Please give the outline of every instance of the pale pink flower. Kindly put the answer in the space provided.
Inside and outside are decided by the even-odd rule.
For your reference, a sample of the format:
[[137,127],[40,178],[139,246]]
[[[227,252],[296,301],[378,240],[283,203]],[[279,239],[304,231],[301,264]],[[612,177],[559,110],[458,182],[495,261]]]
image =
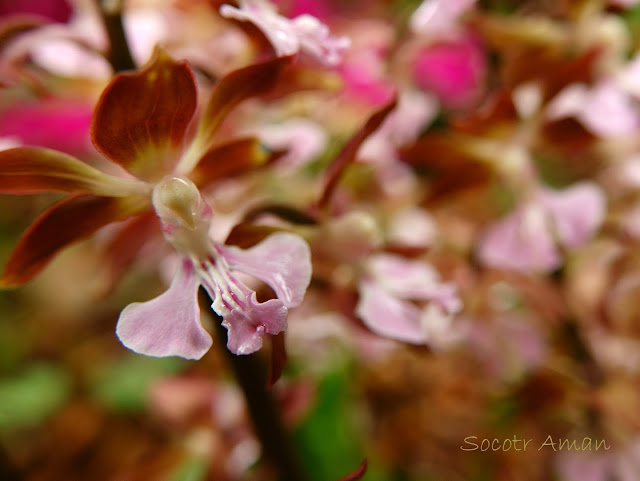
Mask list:
[[363,278],[359,286],[360,299],[355,311],[369,329],[382,336],[413,344],[428,344],[434,347],[443,347],[459,339],[461,331],[451,322],[453,315],[462,310],[462,303],[457,294],[457,288],[453,283],[442,283],[436,270],[426,262],[406,259],[395,255],[377,254],[368,261],[369,275]]
[[600,137],[611,137],[631,135],[638,131],[640,124],[640,112],[629,94],[625,91],[615,82],[611,80],[604,80],[590,88],[583,84],[572,84],[560,92],[548,105],[546,115],[549,120],[557,120],[569,117],[574,117],[583,124],[585,128]]
[[[110,65],[101,52],[106,52],[108,47],[108,39],[99,17],[89,10],[82,10],[77,12],[68,24],[51,24],[21,35],[6,48],[5,57],[12,60],[27,56],[36,64],[54,74],[72,78],[87,78],[101,80],[109,78],[112,73]],[[126,9],[123,13],[123,25],[134,62],[138,65],[143,64],[151,55],[155,46],[170,38],[172,25],[180,20],[177,11],[170,9],[160,11],[146,8]]]
[[[557,469],[564,481],[606,481],[615,479],[617,481],[635,481],[640,467],[640,440],[636,439],[623,449],[613,448],[610,443],[600,444],[600,449],[595,451],[595,441],[602,441],[594,437],[591,450],[587,451],[565,451],[559,454],[557,460]],[[583,442],[579,438],[578,443]]]
[[292,118],[281,123],[266,125],[258,129],[257,134],[267,147],[273,150],[284,150],[288,152],[278,160],[279,164],[291,168],[297,167],[305,164],[320,156],[325,149],[328,139],[327,133],[320,125],[310,120],[302,118]]
[[222,16],[242,21],[249,21],[258,27],[270,41],[278,56],[285,56],[299,53],[324,65],[332,67],[338,65],[342,60],[344,54],[351,44],[349,38],[343,36],[337,37],[332,36],[327,26],[311,15],[304,14],[292,19],[279,15],[274,6],[265,0],[240,0],[240,9],[227,4],[220,6],[220,12]]
[[397,149],[415,140],[423,129],[433,120],[437,113],[438,107],[435,98],[419,91],[404,91],[399,95],[397,107],[389,114],[380,127],[363,142],[358,153],[358,157],[381,163],[387,163],[397,159]]
[[[228,349],[237,354],[249,354],[261,348],[264,334],[278,334],[286,329],[288,308],[300,305],[310,280],[311,270],[309,247],[299,236],[276,232],[248,250],[214,243],[208,235],[213,211],[200,196],[196,186],[188,179],[168,177],[155,186],[153,192],[153,204],[162,226],[164,236],[180,255],[181,261],[170,287],[165,293],[147,302],[131,304],[123,310],[118,321],[117,334],[124,345],[138,353],[154,356],[169,356],[174,355],[197,360],[206,353],[212,342],[211,336],[201,325],[197,296],[198,289],[201,284],[213,300],[212,309],[223,318],[223,324],[228,330]],[[278,298],[259,303],[255,293],[238,279],[235,272],[241,272],[262,280],[274,290]]]
[[390,221],[388,229],[388,240],[392,243],[403,246],[424,248],[434,245],[438,234],[435,220],[423,209],[416,207],[411,207],[395,213]]
[[477,0],[424,0],[410,18],[410,27],[413,32],[433,36],[440,37],[448,35],[457,31],[457,25],[460,17],[474,5]]
[[605,213],[605,197],[598,185],[588,182],[581,182],[561,191],[555,191],[540,187],[530,199],[526,201],[505,218],[489,228],[481,240],[479,250],[479,256],[482,262],[493,267],[527,271],[545,271],[554,269],[562,265],[562,257],[558,246],[568,249],[576,248],[583,244],[595,233],[602,223]]
[[609,4],[623,8],[628,9],[632,8],[640,3],[640,0],[609,0]]

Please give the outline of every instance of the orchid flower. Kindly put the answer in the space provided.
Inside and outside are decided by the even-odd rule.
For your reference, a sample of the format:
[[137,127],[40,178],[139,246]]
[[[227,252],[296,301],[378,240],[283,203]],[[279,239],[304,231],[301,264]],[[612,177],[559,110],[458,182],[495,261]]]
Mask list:
[[[117,334],[124,345],[139,353],[154,356],[179,356],[191,359],[201,358],[212,344],[211,337],[200,324],[197,290],[201,284],[213,299],[212,309],[223,317],[223,324],[228,330],[228,348],[236,354],[247,354],[260,349],[264,334],[278,334],[286,328],[287,309],[300,303],[310,279],[309,249],[302,239],[292,234],[275,233],[248,250],[213,243],[208,234],[213,211],[200,195],[199,188],[231,172],[240,172],[267,159],[255,139],[245,139],[213,147],[215,130],[233,105],[272,87],[289,58],[279,58],[232,72],[218,82],[192,139],[188,142],[186,137],[197,103],[197,87],[192,70],[185,61],[175,62],[161,50],[157,50],[151,62],[139,72],[118,74],[108,85],[96,106],[91,131],[93,143],[98,150],[134,177],[124,178],[104,173],[67,154],[48,149],[28,147],[0,151],[0,192],[11,194],[58,192],[72,194],[45,211],[23,235],[11,256],[0,281],[4,287],[20,285],[35,276],[59,250],[90,235],[107,224],[150,212],[157,214],[165,238],[175,249],[181,261],[169,290],[148,302],[131,304],[123,310],[118,321]],[[238,279],[236,272],[243,272],[264,281],[275,290],[277,298],[260,303],[255,293]]]
[[611,137],[631,136],[636,133],[640,125],[640,111],[630,95],[619,85],[611,80],[603,80],[591,88],[583,84],[572,84],[561,91],[548,106],[546,114],[549,120],[556,120],[568,117],[574,117],[595,135],[606,138]]
[[273,46],[278,56],[286,56],[300,53],[324,65],[331,67],[338,65],[351,42],[346,36],[337,37],[331,36],[327,26],[311,15],[303,14],[293,19],[289,19],[278,14],[274,6],[265,0],[240,0],[240,9],[224,3],[219,10],[222,16],[242,21],[249,21],[261,30]]
[[[437,271],[428,263],[417,260],[407,260],[401,257],[387,254],[377,254],[368,261],[370,276],[364,277],[359,286],[360,299],[356,309],[357,314],[369,329],[382,336],[413,344],[428,344],[434,347],[442,347],[455,341],[461,333],[451,324],[452,316],[463,308],[454,284],[441,282]],[[420,307],[413,302],[419,302],[425,305]]]
[[526,271],[547,271],[559,267],[563,262],[558,246],[570,249],[578,247],[583,244],[595,233],[602,223],[606,212],[604,194],[597,185],[587,182],[581,182],[561,191],[539,188],[530,200],[526,201],[505,218],[489,228],[481,241],[479,249],[479,257],[486,264],[494,267]]

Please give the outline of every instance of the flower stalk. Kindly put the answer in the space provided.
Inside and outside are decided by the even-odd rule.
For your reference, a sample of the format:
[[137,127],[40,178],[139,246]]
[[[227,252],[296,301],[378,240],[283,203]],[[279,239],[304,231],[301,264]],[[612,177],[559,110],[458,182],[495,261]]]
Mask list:
[[[277,404],[268,390],[267,371],[256,354],[239,356],[234,354],[227,349],[227,331],[222,324],[222,318],[213,312],[217,340],[221,351],[224,355],[245,398],[248,413],[254,427],[256,436],[259,440],[266,458],[271,462],[278,473],[278,479],[289,481],[308,481],[308,477],[291,440],[288,432],[283,423],[281,414]],[[200,291],[200,302],[207,306],[211,305],[212,299],[202,287]]]
[[109,40],[109,50],[107,58],[115,73],[127,70],[133,70],[136,66],[131,54],[124,29],[122,18],[122,1],[110,2],[114,4],[110,8],[106,6],[104,0],[95,0],[96,5],[99,12]]

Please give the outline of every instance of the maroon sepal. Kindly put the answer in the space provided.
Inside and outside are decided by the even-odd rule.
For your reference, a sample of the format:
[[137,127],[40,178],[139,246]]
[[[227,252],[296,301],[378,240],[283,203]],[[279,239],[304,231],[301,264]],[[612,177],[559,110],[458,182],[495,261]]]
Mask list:
[[23,234],[11,255],[0,280],[0,287],[16,287],[28,281],[41,271],[58,252],[73,243],[85,239],[102,227],[113,222],[125,219],[148,208],[149,199],[145,197],[101,197],[90,195],[79,195],[67,198],[55,204],[45,211]]
[[395,96],[393,100],[370,116],[364,125],[359,129],[334,160],[328,169],[325,178],[321,196],[317,204],[321,208],[327,205],[345,169],[354,161],[359,148],[369,135],[373,133],[383,122],[391,111],[397,106],[397,99]]

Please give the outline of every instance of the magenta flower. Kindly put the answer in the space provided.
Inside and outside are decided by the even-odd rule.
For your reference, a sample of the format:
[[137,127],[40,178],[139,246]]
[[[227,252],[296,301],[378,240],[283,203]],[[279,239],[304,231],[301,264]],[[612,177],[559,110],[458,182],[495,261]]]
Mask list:
[[434,93],[446,107],[453,108],[463,107],[474,101],[480,94],[486,72],[486,61],[484,49],[478,40],[471,35],[464,35],[448,41],[431,44],[420,49],[415,58],[413,66],[413,76],[417,85],[424,90]]
[[600,188],[593,183],[581,182],[561,191],[557,191],[541,188],[535,193],[532,199],[525,202],[505,218],[488,229],[481,241],[479,249],[479,257],[485,264],[499,268],[527,271],[546,271],[555,269],[563,263],[559,247],[570,249],[578,247],[586,242],[599,228],[605,216],[605,197]]
[[8,17],[14,15],[34,15],[49,20],[57,22],[67,22],[73,13],[72,5],[66,0],[21,0],[20,2],[14,1],[4,1],[0,2],[0,17]]
[[221,6],[220,11],[222,16],[242,21],[249,21],[261,30],[273,46],[278,56],[287,56],[299,53],[324,65],[332,67],[340,63],[344,54],[351,44],[349,38],[343,36],[339,37],[331,36],[328,27],[316,18],[308,14],[304,14],[291,19],[282,16],[277,13],[275,7],[266,0],[239,0],[240,9],[227,4]]
[[[175,62],[159,49],[150,64],[140,72],[117,75],[104,91],[95,111],[91,132],[94,145],[109,159],[127,170],[134,178],[123,178],[104,173],[71,156],[52,150],[26,147],[0,151],[0,193],[19,194],[53,191],[73,194],[50,208],[29,228],[10,257],[1,281],[4,286],[20,285],[35,276],[59,250],[112,222],[153,213],[159,218],[164,236],[180,256],[179,267],[168,291],[151,301],[133,304],[124,309],[118,322],[117,333],[124,345],[139,353],[155,356],[175,355],[197,360],[210,348],[211,338],[200,324],[197,291],[201,284],[213,299],[212,309],[225,319],[223,323],[228,330],[228,348],[236,354],[248,354],[261,348],[263,334],[278,334],[286,328],[287,309],[300,303],[309,283],[311,268],[308,247],[302,239],[292,234],[276,232],[248,250],[216,244],[208,236],[213,211],[200,196],[199,188],[225,175],[242,172],[268,159],[255,139],[244,139],[217,146],[213,144],[213,133],[228,111],[238,102],[270,89],[290,59],[280,58],[232,72],[218,82],[192,138],[186,140],[197,103],[197,88],[192,71],[186,62]],[[259,303],[254,292],[237,278],[238,271],[262,280],[272,287],[278,298]]]
[[444,346],[456,340],[461,332],[451,322],[453,316],[463,308],[454,284],[441,282],[437,271],[427,263],[422,261],[410,261],[398,256],[382,254],[371,257],[368,263],[370,275],[362,280],[359,287],[360,299],[356,309],[357,314],[369,329],[382,336],[413,344],[428,344],[434,347]]
[[54,149],[73,154],[87,153],[91,147],[89,132],[91,123],[91,108],[87,103],[72,100],[42,99],[37,102],[16,102],[0,112],[0,136],[14,138],[24,145],[36,145]]

